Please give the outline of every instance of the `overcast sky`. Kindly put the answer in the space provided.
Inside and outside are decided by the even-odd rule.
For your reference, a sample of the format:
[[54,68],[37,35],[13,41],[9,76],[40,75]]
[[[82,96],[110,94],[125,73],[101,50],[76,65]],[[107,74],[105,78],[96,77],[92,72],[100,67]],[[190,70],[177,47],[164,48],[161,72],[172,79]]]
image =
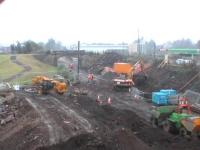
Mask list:
[[0,44],[9,44],[18,40],[18,41],[33,40],[38,42],[42,41],[46,42],[48,38],[53,38],[67,44],[80,40],[82,42],[127,42],[129,43],[137,39],[137,31],[139,27],[140,35],[142,36],[147,40],[153,39],[158,43],[162,43],[170,40],[174,40],[184,38],[190,38],[195,42],[200,39],[200,7],[200,0],[5,0],[0,6]]

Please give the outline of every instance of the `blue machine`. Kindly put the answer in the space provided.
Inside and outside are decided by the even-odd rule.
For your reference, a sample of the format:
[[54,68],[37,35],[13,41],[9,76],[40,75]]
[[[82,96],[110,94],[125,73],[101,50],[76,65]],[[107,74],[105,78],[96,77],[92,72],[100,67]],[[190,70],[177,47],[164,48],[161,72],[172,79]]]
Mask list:
[[160,91],[160,92],[165,93],[169,96],[175,96],[177,94],[176,90],[170,89],[163,89],[161,90]]
[[152,102],[157,105],[164,105],[168,104],[168,98],[167,100],[168,97],[166,93],[158,92],[153,92],[152,95]]
[[169,96],[173,96],[176,95],[176,90],[170,89],[163,89],[161,90],[159,91],[161,92],[153,92],[152,95],[152,102],[157,105],[168,105]]

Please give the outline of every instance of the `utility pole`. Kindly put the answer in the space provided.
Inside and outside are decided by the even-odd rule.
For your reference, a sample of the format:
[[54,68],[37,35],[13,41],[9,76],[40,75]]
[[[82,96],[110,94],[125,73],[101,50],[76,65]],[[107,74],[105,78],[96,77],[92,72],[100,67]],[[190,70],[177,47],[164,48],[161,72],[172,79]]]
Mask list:
[[78,41],[78,61],[77,74],[77,78],[79,82],[79,77],[80,63],[80,41]]

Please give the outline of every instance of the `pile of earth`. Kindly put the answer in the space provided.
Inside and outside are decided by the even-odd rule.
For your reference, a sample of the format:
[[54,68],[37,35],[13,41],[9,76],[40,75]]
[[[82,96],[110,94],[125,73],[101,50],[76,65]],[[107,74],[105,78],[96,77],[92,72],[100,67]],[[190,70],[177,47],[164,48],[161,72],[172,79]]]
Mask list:
[[[161,150],[175,149],[180,150],[192,149],[197,150],[199,147],[199,141],[194,140],[192,141],[188,141],[181,137],[180,138],[176,136],[167,133],[160,129],[152,127],[148,124],[142,119],[137,116],[134,112],[127,110],[122,109],[118,109],[109,105],[98,105],[95,100],[89,97],[85,96],[78,96],[75,102],[79,104],[77,107],[79,108],[81,114],[89,119],[93,124],[94,129],[95,129],[93,133],[87,133],[72,137],[68,141],[59,143],[59,144],[51,146],[38,148],[38,150],[62,150],[66,149],[77,150],[116,150],[114,149],[123,150]],[[74,100],[62,101],[70,104]]]
[[[141,120],[136,114],[130,111],[126,110],[120,110],[113,107],[109,105],[98,105],[95,100],[87,96],[79,96],[74,98],[68,99],[64,99],[61,96],[57,98],[61,99],[67,105],[72,105],[74,100],[75,99],[80,113],[89,120],[94,128],[94,133],[87,133],[78,135],[71,138],[67,141],[51,146],[43,147],[38,148],[38,150],[62,150],[66,149],[77,150],[114,150],[118,149],[120,150],[124,149],[129,150],[136,150],[140,149],[142,150],[146,150],[150,149],[150,146],[138,138],[134,135],[136,134],[144,138],[147,137],[142,134],[140,134],[146,125]],[[159,140],[157,137],[155,141]],[[134,132],[138,130],[138,133]],[[150,138],[145,138],[148,139]]]
[[100,74],[101,72],[104,68],[104,67],[109,66],[107,67],[112,67],[115,62],[119,62],[124,60],[124,57],[121,55],[117,53],[113,52],[108,52],[110,53],[105,53],[97,60],[96,61],[96,62],[92,64],[89,68],[90,71],[96,74]]
[[[138,87],[141,90],[147,92],[151,92],[162,89],[174,89],[178,90],[182,87],[193,77],[198,73],[198,68],[195,66],[170,66],[166,66],[163,68],[157,68],[158,64],[154,63],[151,68],[146,71],[148,78],[148,79],[145,84],[142,85]],[[190,88],[194,89],[194,85],[195,86],[199,88],[199,85],[196,85],[194,80],[188,87],[187,85],[187,89]]]
[[8,118],[11,114],[15,114],[14,115],[13,119],[8,122],[5,123],[7,124],[0,125],[0,149],[3,150],[14,150],[18,149],[23,150],[34,150],[38,147],[48,143],[48,131],[44,128],[44,124],[40,121],[39,116],[31,106],[26,102],[22,96],[16,94],[14,98],[9,102],[8,100],[6,104],[7,104],[6,108],[4,112],[1,112],[1,117],[6,114]]
[[42,147],[37,149],[38,150],[67,150],[65,149],[73,150],[77,149],[80,150],[114,150],[116,147],[113,149],[113,147],[110,140],[110,143],[105,141],[105,139],[101,139],[100,137],[97,137],[92,134],[87,133],[85,134],[81,134],[77,136],[75,136],[71,138],[67,141],[66,142],[62,142],[58,144],[46,147]]
[[41,147],[36,150],[67,150],[65,149],[74,150],[116,150],[116,149],[120,150],[124,149],[125,150],[139,150],[137,149],[144,150],[150,150],[150,148],[143,142],[137,138],[133,135],[129,134],[129,132],[127,131],[118,130],[110,137],[101,137],[94,134],[87,133],[72,137],[68,141],[59,143],[59,144],[54,145],[46,147]]

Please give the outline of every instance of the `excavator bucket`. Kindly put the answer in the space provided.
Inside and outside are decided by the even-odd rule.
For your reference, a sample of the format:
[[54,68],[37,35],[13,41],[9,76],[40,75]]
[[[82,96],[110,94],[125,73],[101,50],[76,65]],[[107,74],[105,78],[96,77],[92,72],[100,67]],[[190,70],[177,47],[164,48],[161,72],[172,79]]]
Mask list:
[[200,133],[200,117],[196,116],[192,117],[190,117],[186,118],[181,121],[184,127],[189,131],[195,133],[196,132]]
[[199,131],[200,133],[200,117],[198,117],[193,120],[194,128],[195,131]]

